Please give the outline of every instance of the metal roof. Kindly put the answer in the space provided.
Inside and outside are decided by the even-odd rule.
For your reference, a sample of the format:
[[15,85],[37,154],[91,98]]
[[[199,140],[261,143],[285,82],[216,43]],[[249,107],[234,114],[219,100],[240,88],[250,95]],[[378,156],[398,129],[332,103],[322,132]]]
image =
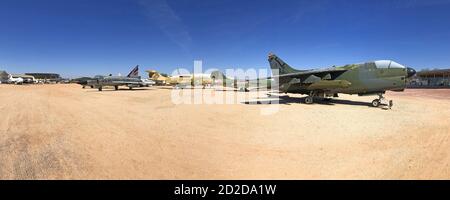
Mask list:
[[450,75],[450,69],[441,69],[437,70],[423,71],[418,72],[417,75],[417,76],[422,77],[428,77],[432,76],[435,77],[433,76],[440,77],[449,77]]

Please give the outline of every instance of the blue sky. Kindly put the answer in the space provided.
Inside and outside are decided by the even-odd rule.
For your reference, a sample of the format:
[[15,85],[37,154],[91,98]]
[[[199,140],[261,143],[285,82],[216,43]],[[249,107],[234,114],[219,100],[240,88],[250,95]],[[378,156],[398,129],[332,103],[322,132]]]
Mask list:
[[12,73],[35,72],[56,72],[68,77],[87,75],[118,73],[126,74],[137,64],[141,65],[141,73],[146,69],[154,69],[169,73],[178,67],[192,69],[194,60],[203,60],[205,68],[268,68],[267,54],[272,51],[291,65],[303,69],[360,62],[379,59],[392,59],[405,65],[420,69],[425,67],[436,68],[450,68],[450,0],[390,0],[380,1],[358,0],[321,0],[309,1],[295,0],[289,1],[255,0],[65,0],[0,0],[0,68]]

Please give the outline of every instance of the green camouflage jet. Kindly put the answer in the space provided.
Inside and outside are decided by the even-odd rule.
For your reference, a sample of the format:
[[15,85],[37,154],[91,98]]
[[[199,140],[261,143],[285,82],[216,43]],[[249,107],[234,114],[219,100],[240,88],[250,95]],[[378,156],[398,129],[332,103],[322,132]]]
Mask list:
[[[309,95],[304,100],[306,104],[312,104],[315,98],[330,100],[331,97],[338,97],[338,93],[351,94],[357,94],[361,96],[370,95],[377,95],[380,97],[372,101],[372,105],[375,107],[381,106],[381,102],[385,100],[383,95],[387,91],[404,91],[406,84],[406,79],[412,76],[417,72],[413,69],[389,60],[382,60],[357,64],[352,64],[339,67],[333,67],[325,69],[307,70],[296,70],[291,67],[274,54],[269,54],[269,61],[274,80],[277,80],[277,84],[281,93],[296,93]],[[392,101],[389,101],[389,107],[392,107]]]

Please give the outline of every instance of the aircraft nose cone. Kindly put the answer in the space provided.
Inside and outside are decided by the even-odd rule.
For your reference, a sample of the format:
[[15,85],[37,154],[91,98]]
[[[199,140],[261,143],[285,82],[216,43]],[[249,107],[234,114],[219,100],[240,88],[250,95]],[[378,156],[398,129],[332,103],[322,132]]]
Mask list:
[[408,66],[407,71],[407,76],[408,78],[413,76],[417,73],[416,72],[413,68],[409,68]]

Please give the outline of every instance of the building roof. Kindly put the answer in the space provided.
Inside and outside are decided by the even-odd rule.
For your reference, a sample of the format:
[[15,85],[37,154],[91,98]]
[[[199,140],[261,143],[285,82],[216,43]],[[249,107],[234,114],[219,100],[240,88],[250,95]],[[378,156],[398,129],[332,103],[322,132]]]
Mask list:
[[37,75],[40,76],[38,75],[45,76],[61,76],[59,74],[55,73],[24,73],[27,75]]
[[450,76],[450,69],[441,69],[437,70],[423,71],[418,72],[417,75],[417,76],[422,77],[428,77],[432,76],[435,77],[433,76],[440,77],[446,77]]
[[38,79],[60,79],[60,75],[55,73],[24,73],[27,75],[33,76]]
[[21,74],[13,74],[11,75],[15,77],[28,78],[34,78],[34,76]]

